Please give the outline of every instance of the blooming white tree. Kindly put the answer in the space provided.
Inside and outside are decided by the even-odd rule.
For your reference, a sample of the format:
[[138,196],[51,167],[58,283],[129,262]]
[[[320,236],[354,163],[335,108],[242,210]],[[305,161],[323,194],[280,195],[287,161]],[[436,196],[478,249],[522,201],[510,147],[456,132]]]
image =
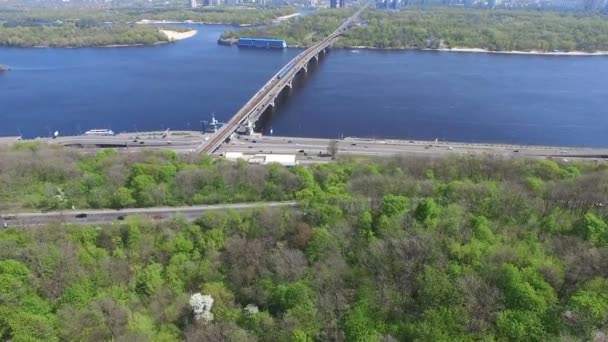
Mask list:
[[256,305],[252,304],[248,304],[244,309],[245,312],[249,315],[254,315],[258,313],[259,311],[258,307]]
[[203,320],[209,322],[213,320],[213,313],[211,313],[211,310],[214,300],[210,295],[203,295],[200,293],[196,293],[191,296],[189,303],[193,310],[196,320]]

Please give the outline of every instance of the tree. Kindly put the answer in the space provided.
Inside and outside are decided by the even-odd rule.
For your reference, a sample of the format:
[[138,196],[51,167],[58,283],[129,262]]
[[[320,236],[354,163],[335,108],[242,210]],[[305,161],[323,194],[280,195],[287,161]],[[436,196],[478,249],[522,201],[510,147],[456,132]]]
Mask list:
[[383,214],[389,217],[400,215],[406,212],[409,206],[409,200],[407,197],[399,195],[388,194],[383,197],[382,202],[382,206],[381,210]]
[[604,244],[608,243],[608,224],[591,212],[587,212],[584,216],[580,225],[580,230],[583,236],[587,239],[597,244]]
[[343,324],[343,327],[347,341],[362,342],[369,342],[377,340],[379,338],[379,334],[376,330],[375,325],[367,304],[359,302],[346,314]]
[[162,272],[163,268],[161,264],[157,263],[152,263],[144,268],[137,276],[136,285],[136,289],[137,293],[143,296],[149,296],[159,289],[163,282]]
[[206,322],[210,322],[213,320],[214,316],[211,311],[213,304],[214,300],[211,296],[207,295],[203,295],[199,293],[196,293],[191,296],[189,303],[193,311],[196,320],[201,320]]
[[576,327],[582,329],[585,333],[589,334],[594,330],[603,328],[608,321],[608,280],[605,278],[597,278],[588,282],[582,289],[578,291],[570,298],[569,305],[572,311],[567,311],[563,315],[567,323],[574,323]]
[[120,187],[113,193],[112,200],[112,206],[115,208],[125,208],[133,206],[136,202],[132,195],[132,190],[125,187]]
[[427,224],[432,224],[439,214],[440,209],[439,207],[432,198],[428,198],[420,202],[416,208],[414,214],[415,217],[419,222]]

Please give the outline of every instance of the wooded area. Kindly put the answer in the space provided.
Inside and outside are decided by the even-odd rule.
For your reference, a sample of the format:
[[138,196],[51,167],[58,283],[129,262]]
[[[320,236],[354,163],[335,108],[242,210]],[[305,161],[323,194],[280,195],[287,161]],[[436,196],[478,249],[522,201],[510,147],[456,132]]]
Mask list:
[[589,340],[606,334],[608,318],[608,167],[603,163],[559,163],[549,160],[505,159],[494,157],[457,156],[438,158],[341,159],[334,163],[287,169],[277,165],[267,167],[207,158],[184,158],[168,152],[118,155],[107,151],[87,157],[64,151],[22,146],[16,151],[3,151],[0,160],[1,206],[27,203],[48,191],[62,198],[97,205],[121,204],[188,203],[210,200],[225,202],[259,199],[296,198],[300,209],[270,209],[247,212],[210,212],[192,224],[178,218],[168,222],[153,222],[132,218],[106,226],[53,226],[3,229],[0,233],[0,337],[16,341],[44,340],[187,341],[333,341]]
[[[64,47],[108,46],[113,45],[144,45],[167,42],[168,38],[159,31],[159,27],[151,25],[139,25],[133,24],[143,19],[156,20],[175,21],[179,22],[189,20],[196,22],[217,23],[236,25],[255,25],[269,23],[277,17],[295,12],[290,8],[285,8],[261,10],[236,8],[191,10],[181,9],[162,10],[138,8],[140,9],[110,9],[104,10],[82,9],[6,10],[0,10],[0,46],[31,47],[37,46]],[[184,30],[183,26],[179,28],[162,26],[163,30]]]
[[160,32],[158,27],[139,25],[120,25],[102,26],[82,27],[72,24],[61,24],[63,25],[41,26],[34,26],[0,27],[0,46],[29,47],[78,47],[124,45],[143,45],[167,42],[170,41],[164,34]]
[[195,22],[218,23],[237,25],[256,25],[269,23],[275,18],[296,12],[293,8],[285,7],[264,9],[220,7],[221,8],[177,9],[131,8],[86,9],[71,8],[55,9],[0,10],[0,22],[4,21],[9,24],[22,23],[28,24],[60,21],[64,22],[131,23],[146,19],[153,20],[182,21],[191,20]]
[[[361,16],[366,22],[348,33],[337,41],[336,47],[413,48],[479,48],[494,51],[583,51],[587,52],[608,51],[608,21],[605,16],[594,14],[543,12],[528,11],[442,8],[435,7],[392,11],[368,10]],[[319,11],[318,13],[300,18],[295,22],[261,28],[251,28],[225,32],[223,36],[274,37],[285,39],[289,45],[308,46],[330,34],[348,14],[348,11]]]

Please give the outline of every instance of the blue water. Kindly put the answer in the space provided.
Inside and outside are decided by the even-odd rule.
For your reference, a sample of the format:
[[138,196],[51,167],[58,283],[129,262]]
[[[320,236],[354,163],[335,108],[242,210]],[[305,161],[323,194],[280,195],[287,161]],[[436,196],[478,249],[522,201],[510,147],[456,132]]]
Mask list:
[[[265,129],[272,127],[275,135],[316,136],[321,137],[355,136],[464,141],[583,146],[608,146],[608,57],[557,57],[399,51],[337,50],[331,52],[296,82],[296,86],[281,99]],[[64,49],[24,49],[0,48],[0,63],[12,66],[15,70],[0,75],[0,135],[44,136],[57,129],[63,134],[77,133],[92,128],[110,128],[116,131],[164,129],[195,129],[214,112],[219,119],[226,120],[275,72],[300,50],[272,51],[219,46],[215,42],[225,26],[195,26],[200,31],[196,37],[173,44],[149,47]]]
[[240,49],[236,47],[220,46],[215,42],[225,26],[195,26],[199,31],[198,36],[172,44],[141,47],[62,49],[34,49],[0,48],[0,63],[11,66],[12,71],[0,75],[0,135],[44,136],[56,130],[63,134],[71,134],[97,127],[123,131],[200,128],[202,120],[209,120],[213,111],[220,120],[226,120],[279,69],[297,54],[297,50],[274,50]]

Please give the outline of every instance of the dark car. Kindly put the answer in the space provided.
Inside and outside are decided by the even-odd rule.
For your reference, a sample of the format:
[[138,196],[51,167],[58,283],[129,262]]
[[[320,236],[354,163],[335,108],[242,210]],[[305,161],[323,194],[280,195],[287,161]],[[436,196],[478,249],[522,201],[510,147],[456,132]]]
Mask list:
[[76,214],[75,217],[78,218],[85,218],[89,215],[85,213],[78,213],[80,214]]
[[116,219],[121,221],[125,219],[125,215],[121,215],[117,217],[118,218]]

